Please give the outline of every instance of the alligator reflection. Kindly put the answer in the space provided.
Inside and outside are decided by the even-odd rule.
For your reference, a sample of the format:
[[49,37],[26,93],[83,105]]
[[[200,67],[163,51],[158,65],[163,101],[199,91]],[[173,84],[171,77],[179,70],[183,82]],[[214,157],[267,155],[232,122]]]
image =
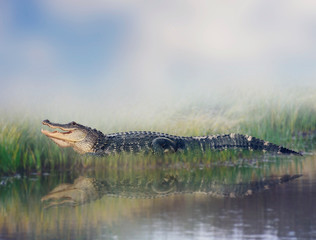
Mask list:
[[[74,206],[84,204],[99,199],[104,196],[128,198],[155,198],[164,197],[176,194],[186,194],[190,193],[207,195],[213,197],[245,197],[261,191],[269,189],[275,186],[296,179],[302,175],[279,174],[267,176],[255,176],[251,174],[247,176],[244,169],[232,168],[216,168],[169,170],[168,171],[162,170],[151,172],[142,172],[135,175],[120,173],[114,178],[109,176],[101,179],[94,177],[89,177],[81,176],[76,179],[73,184],[61,184],[56,187],[41,199],[45,208],[60,206]],[[218,174],[219,170],[223,174]],[[224,175],[229,177],[222,177]]]

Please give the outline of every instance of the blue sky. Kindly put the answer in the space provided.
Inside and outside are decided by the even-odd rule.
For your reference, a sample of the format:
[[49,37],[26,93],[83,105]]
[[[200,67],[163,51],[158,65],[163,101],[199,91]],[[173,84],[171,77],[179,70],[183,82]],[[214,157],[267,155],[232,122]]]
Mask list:
[[[107,67],[107,63],[111,60],[122,43],[120,40],[126,38],[127,30],[127,23],[123,18],[113,14],[100,15],[86,20],[80,23],[71,23],[58,18],[48,11],[44,9],[35,1],[10,1],[8,5],[10,13],[9,26],[7,26],[6,40],[18,45],[28,41],[37,40],[43,42],[52,48],[57,61],[56,69],[62,73],[71,75],[79,81],[84,81],[89,77],[94,78],[94,76]],[[11,56],[9,69],[21,70],[25,64],[23,56],[19,56],[19,51],[13,56]]]
[[0,76],[1,81],[0,100],[5,104],[16,101],[31,104],[40,102],[44,99],[56,105],[56,97],[80,102],[88,99],[112,99],[113,103],[124,97],[127,101],[143,98],[149,102],[163,94],[165,96],[175,96],[194,93],[201,96],[210,94],[220,87],[232,86],[264,86],[268,89],[301,86],[315,87],[316,63],[316,1],[179,1],[156,1],[94,0],[89,2],[81,0],[68,0],[43,1],[35,0],[23,1],[0,1]]

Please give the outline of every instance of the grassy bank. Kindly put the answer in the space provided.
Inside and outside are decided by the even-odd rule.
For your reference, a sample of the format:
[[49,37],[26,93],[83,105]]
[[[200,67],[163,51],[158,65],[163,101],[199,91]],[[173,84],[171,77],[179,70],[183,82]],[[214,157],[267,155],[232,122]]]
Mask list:
[[[150,114],[150,118],[146,119],[146,113],[142,113],[141,117],[137,112],[133,114],[126,113],[107,118],[103,122],[99,119],[85,121],[81,123],[97,128],[105,133],[132,130],[147,130],[165,132],[171,134],[190,136],[207,135],[221,133],[236,132],[250,135],[267,140],[295,150],[305,150],[314,147],[307,144],[303,137],[316,130],[316,97],[314,93],[296,92],[289,97],[266,98],[236,97],[229,101],[219,102],[198,101],[187,104],[180,105],[171,110]],[[88,164],[96,160],[90,160],[77,154],[70,149],[61,149],[40,133],[42,119],[34,117],[27,117],[17,114],[10,114],[6,113],[0,115],[0,175],[22,172],[37,172],[72,169],[79,163]],[[204,156],[195,155],[191,156],[177,156],[167,161],[172,162],[183,161],[200,163],[202,158],[206,158],[206,163],[210,163],[214,159],[220,158],[227,160],[234,158],[234,153],[217,153]],[[119,163],[128,165],[128,161],[122,160],[118,161],[118,155],[109,158],[113,166]],[[151,157],[147,157],[146,163],[152,164]],[[146,157],[139,160],[144,162]]]

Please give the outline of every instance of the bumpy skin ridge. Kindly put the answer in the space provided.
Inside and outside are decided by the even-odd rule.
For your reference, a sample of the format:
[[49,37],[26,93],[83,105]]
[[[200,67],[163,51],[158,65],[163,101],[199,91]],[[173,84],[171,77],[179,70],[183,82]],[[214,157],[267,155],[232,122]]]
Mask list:
[[[155,150],[155,147],[161,147],[162,152],[170,151],[174,152],[181,151],[189,151],[197,148],[203,152],[207,150],[221,150],[230,148],[254,150],[260,150],[275,153],[301,155],[300,153],[294,151],[257,138],[246,135],[238,134],[230,134],[214,135],[199,137],[183,137],[156,132],[138,131],[133,131],[129,132],[115,133],[105,135],[98,131],[99,136],[92,150],[98,155],[104,155],[122,152],[137,152],[142,151],[149,152]],[[154,144],[155,140],[159,140],[157,144]]]

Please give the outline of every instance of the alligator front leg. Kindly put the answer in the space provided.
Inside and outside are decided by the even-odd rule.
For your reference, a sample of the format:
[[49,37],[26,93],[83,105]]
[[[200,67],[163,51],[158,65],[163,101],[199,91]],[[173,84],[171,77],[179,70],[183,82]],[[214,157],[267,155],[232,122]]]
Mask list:
[[162,137],[157,137],[159,138],[155,138],[152,142],[152,148],[154,153],[160,155],[165,154],[163,153],[172,152],[170,153],[176,152],[177,148],[176,147],[176,143],[168,138]]

